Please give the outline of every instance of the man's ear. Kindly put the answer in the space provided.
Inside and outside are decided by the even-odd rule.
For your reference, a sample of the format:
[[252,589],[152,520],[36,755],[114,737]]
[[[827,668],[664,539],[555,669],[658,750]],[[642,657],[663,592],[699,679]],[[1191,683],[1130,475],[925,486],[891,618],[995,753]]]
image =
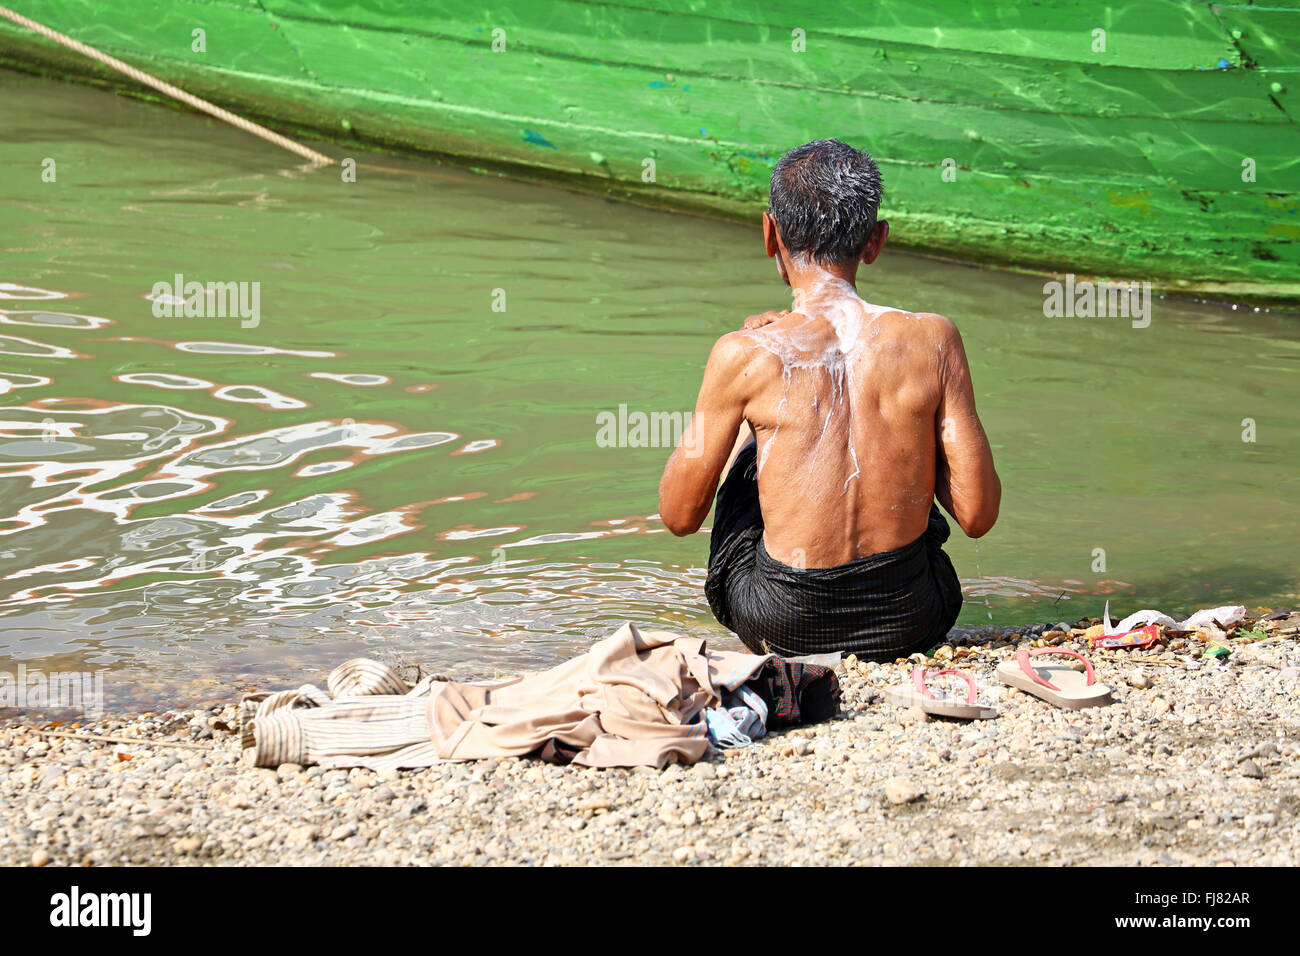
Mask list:
[[790,282],[786,268],[784,257],[781,253],[781,246],[777,224],[769,212],[763,212],[763,231],[765,252],[770,257],[775,259],[779,275],[784,283],[789,286]]
[[889,223],[885,220],[881,220],[877,223],[867,241],[861,257],[863,264],[869,265],[873,263],[885,245],[889,230]]
[[762,217],[762,223],[764,243],[766,255],[773,258],[777,256],[779,251],[777,227],[774,219],[769,212],[763,212]]

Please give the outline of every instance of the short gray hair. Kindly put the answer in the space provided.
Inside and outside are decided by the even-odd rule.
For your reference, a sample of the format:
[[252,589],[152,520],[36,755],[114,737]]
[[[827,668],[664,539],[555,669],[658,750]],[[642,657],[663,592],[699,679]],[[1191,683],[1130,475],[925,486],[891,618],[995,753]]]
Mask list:
[[792,256],[835,264],[846,264],[860,256],[875,225],[883,191],[879,169],[869,155],[835,139],[823,139],[804,144],[789,151],[775,165],[771,178],[769,210],[776,222],[782,240]]

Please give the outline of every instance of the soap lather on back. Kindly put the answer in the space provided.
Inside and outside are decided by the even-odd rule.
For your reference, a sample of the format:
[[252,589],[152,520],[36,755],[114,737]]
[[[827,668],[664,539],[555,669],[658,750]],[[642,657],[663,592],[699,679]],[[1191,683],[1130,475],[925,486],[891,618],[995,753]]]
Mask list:
[[936,413],[939,406],[941,365],[947,322],[940,317],[879,308],[860,301],[850,288],[824,305],[837,312],[838,324],[827,317],[821,301],[809,296],[797,310],[762,328],[737,333],[740,347],[749,349],[745,372],[754,378],[754,393],[743,414],[758,443],[758,484],[765,522],[764,542],[771,557],[796,567],[828,567],[903,546],[924,532],[935,488]]

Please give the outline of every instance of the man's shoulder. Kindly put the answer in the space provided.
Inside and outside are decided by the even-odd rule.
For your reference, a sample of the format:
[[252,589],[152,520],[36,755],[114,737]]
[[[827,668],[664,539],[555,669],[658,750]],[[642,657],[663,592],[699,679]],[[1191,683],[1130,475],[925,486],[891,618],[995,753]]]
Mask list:
[[763,346],[761,340],[769,334],[766,328],[750,330],[743,329],[726,333],[718,338],[712,348],[709,360],[710,365],[717,365],[737,371],[751,365],[765,356],[770,358],[771,352]]
[[956,333],[957,329],[956,324],[947,316],[937,313],[922,311],[913,311],[897,310],[904,316],[927,330],[940,335],[947,335]]
[[961,337],[955,322],[946,316],[938,313],[918,311],[914,312],[896,310],[898,314],[896,321],[896,328],[918,344],[934,345],[940,347],[960,344]]

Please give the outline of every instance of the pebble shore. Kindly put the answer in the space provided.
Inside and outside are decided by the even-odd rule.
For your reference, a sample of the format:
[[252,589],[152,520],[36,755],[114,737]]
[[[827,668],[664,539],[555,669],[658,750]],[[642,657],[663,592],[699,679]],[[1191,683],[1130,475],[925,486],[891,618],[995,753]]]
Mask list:
[[[242,761],[233,700],[186,712],[124,716],[52,728],[16,718],[0,723],[0,865],[496,865],[750,865],[1297,865],[1300,854],[1300,613],[1261,622],[1265,609],[1222,637],[1232,653],[1219,659],[1201,653],[1220,634],[1194,634],[1142,652],[1091,653],[1098,679],[1114,689],[1113,705],[1069,712],[999,684],[993,669],[1023,646],[1087,647],[1082,629],[1099,620],[961,632],[927,663],[970,671],[999,718],[966,723],[933,718],[885,703],[882,688],[906,681],[914,662],[844,662],[842,714],[830,722],[768,737],[750,748],[717,751],[693,767],[602,771],[549,765],[530,759],[489,760],[386,775],[311,767],[250,768]],[[150,743],[89,742],[57,734],[146,738]]]

